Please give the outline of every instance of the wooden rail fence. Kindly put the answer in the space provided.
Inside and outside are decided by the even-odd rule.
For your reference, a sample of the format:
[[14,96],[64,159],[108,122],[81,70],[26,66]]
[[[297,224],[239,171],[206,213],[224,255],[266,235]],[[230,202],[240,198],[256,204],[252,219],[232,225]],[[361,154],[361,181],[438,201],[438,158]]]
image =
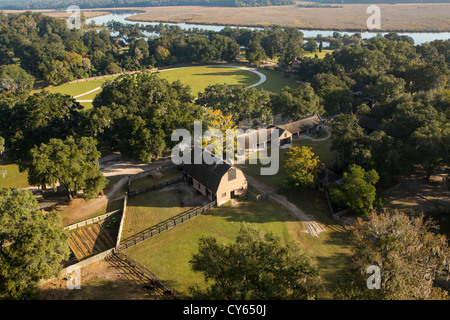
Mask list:
[[119,244],[117,251],[123,250],[128,248],[149,238],[159,234],[164,231],[168,230],[200,214],[201,214],[214,207],[217,202],[214,201],[200,208],[191,210],[187,212],[181,214],[164,223],[161,223],[141,232],[131,238],[127,239],[123,242]]
[[169,185],[177,183],[183,181],[183,176],[180,176],[180,177],[161,183],[157,185],[153,186],[143,189],[137,191],[129,192],[128,194],[128,198],[134,197],[143,193],[146,193],[154,190],[161,189]]

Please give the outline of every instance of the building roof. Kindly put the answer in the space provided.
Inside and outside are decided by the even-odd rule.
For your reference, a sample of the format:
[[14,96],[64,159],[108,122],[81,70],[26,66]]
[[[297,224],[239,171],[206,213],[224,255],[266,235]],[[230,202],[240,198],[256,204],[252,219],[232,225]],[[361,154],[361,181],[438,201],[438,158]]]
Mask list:
[[[209,190],[214,193],[216,193],[220,184],[222,178],[229,170],[232,166],[224,161],[218,164],[215,162],[212,164],[207,164],[204,160],[203,153],[209,151],[201,151],[198,156],[193,148],[191,151],[191,163],[187,164],[183,163],[183,171],[198,181],[203,185]],[[219,159],[210,153],[208,154],[212,156],[216,159]]]
[[286,130],[293,134],[299,132],[305,131],[305,130],[313,128],[323,122],[319,115],[313,115],[298,120],[296,121],[280,125],[275,126],[280,129]]

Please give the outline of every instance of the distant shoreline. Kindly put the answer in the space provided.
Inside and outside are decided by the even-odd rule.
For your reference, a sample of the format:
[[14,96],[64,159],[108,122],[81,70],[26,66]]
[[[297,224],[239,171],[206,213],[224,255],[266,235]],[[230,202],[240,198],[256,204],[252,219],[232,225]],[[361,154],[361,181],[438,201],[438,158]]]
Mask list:
[[[408,29],[404,30],[401,29],[397,30],[392,30],[378,29],[374,30],[368,29],[348,28],[344,29],[330,28],[308,27],[296,27],[299,29],[311,31],[326,31],[349,32],[362,33],[366,32],[377,33],[377,32],[384,33],[440,33],[449,33],[450,31],[440,31],[436,30],[424,31],[412,31]],[[266,28],[271,27],[266,25],[244,25],[246,24],[238,25],[234,24],[232,25],[228,24],[214,23],[199,22],[191,21],[181,21],[173,20],[175,21],[159,20],[145,20],[131,19],[127,18],[124,20],[135,22],[150,23],[175,24],[185,23],[186,24],[198,25],[211,26],[224,27],[231,26],[229,27],[250,28]],[[283,27],[288,27],[284,26],[280,25]]]
[[[445,33],[450,31],[450,3],[429,3],[425,4],[406,4],[388,5],[380,4],[381,12],[381,28],[373,30],[366,28],[366,21],[369,16],[366,12],[367,5],[351,4],[345,5],[341,8],[300,8],[296,6],[243,7],[234,8],[230,7],[181,6],[171,7],[135,7],[82,9],[87,19],[115,13],[139,13],[125,19],[131,22],[138,22],[171,23],[176,24],[180,23],[223,27],[228,26],[234,26],[242,28],[266,28],[272,25],[278,25],[284,27],[293,27],[303,30],[329,31],[363,33],[367,32],[382,33],[394,32],[399,33]],[[63,18],[71,15],[62,10],[48,10],[28,10],[34,12],[39,12],[51,16]],[[16,13],[25,12],[26,10],[3,10],[4,13]]]

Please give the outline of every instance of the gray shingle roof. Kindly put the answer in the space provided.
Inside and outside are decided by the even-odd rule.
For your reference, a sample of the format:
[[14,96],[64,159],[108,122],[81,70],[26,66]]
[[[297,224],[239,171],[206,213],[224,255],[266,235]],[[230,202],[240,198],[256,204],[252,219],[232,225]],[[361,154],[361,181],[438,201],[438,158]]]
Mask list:
[[217,163],[209,164],[205,163],[203,156],[203,152],[207,152],[203,150],[197,158],[193,148],[191,151],[191,164],[182,163],[183,171],[198,181],[213,193],[216,193],[220,184],[222,178],[228,171],[231,167],[231,165],[225,162],[218,164]]
[[313,128],[321,123],[322,123],[322,119],[317,115],[313,115],[313,116],[306,117],[302,119],[300,119],[296,121],[276,126],[278,128],[286,130],[293,134],[299,132],[305,131],[305,130]]

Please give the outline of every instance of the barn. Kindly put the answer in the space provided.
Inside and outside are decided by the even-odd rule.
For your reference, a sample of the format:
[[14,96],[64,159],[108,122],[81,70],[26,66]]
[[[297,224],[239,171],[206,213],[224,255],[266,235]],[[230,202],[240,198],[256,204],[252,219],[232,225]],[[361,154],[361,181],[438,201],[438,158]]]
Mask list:
[[218,158],[210,154],[208,155],[213,157],[215,161],[213,164],[207,164],[204,160],[203,154],[208,151],[202,151],[197,154],[191,150],[191,163],[183,163],[182,166],[184,180],[195,189],[212,201],[216,201],[218,207],[232,199],[238,198],[245,195],[247,191],[247,181],[242,171],[234,166],[226,162],[217,163]]

